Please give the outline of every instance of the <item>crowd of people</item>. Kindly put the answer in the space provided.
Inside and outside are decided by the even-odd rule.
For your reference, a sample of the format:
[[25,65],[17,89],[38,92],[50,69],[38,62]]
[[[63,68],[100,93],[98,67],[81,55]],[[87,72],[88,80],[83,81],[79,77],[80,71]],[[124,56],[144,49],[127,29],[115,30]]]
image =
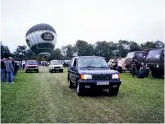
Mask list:
[[17,74],[17,72],[19,68],[19,67],[15,61],[16,60],[11,57],[7,57],[9,58],[5,58],[1,59],[1,81],[3,82],[10,83],[14,83],[14,78]]
[[[132,61],[130,63],[130,71],[133,77],[142,78],[147,77],[149,72],[147,71],[150,71],[146,69],[145,65],[139,64],[135,58],[132,58]],[[115,61],[116,64],[114,65],[114,69],[120,72],[121,72],[122,64],[122,63],[121,59],[117,59],[119,60]]]

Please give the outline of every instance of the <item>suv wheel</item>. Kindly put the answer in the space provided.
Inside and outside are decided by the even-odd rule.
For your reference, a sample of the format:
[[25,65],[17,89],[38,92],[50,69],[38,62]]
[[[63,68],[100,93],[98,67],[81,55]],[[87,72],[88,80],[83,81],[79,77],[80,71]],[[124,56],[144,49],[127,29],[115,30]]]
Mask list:
[[77,88],[76,89],[78,97],[79,96],[83,96],[83,90],[80,84],[78,82],[77,84]]
[[68,82],[68,86],[70,89],[74,88],[74,84],[73,83],[69,78]]
[[118,94],[119,86],[115,87],[115,88],[112,86],[110,86],[109,91],[109,95],[112,96],[116,96]]
[[160,73],[156,71],[152,71],[152,73],[151,73],[153,78],[160,78],[161,76],[161,74]]

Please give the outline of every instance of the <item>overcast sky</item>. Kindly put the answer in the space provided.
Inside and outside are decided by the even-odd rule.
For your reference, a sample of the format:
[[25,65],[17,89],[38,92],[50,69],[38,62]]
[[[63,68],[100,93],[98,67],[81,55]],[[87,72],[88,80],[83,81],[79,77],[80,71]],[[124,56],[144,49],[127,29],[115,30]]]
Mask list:
[[110,41],[114,41],[116,42],[121,39],[126,40],[130,40],[138,42],[152,41],[159,40],[164,41],[164,37],[163,16],[164,12],[163,10],[164,4],[164,0],[2,0],[2,16],[2,24],[0,36],[0,40],[2,40],[4,45],[8,45],[11,51],[15,50],[18,45],[22,45],[26,44],[25,39],[25,35],[28,29],[34,25],[40,23],[47,23],[54,27],[57,33],[57,43],[56,47],[60,47],[63,45],[71,44],[75,44],[76,40],[80,39],[85,40],[91,43],[102,40]]

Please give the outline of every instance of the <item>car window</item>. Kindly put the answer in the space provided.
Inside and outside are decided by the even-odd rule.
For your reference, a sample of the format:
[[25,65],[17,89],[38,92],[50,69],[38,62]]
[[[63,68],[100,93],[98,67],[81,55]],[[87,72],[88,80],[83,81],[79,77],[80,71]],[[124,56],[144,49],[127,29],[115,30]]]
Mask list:
[[126,58],[133,58],[135,53],[136,52],[131,52],[127,54]]
[[162,52],[162,59],[164,59],[164,49]]
[[160,59],[161,54],[162,50],[158,49],[154,50],[150,50],[148,54],[147,59],[153,58],[156,59]]
[[76,69],[77,65],[77,59],[75,59],[73,63],[73,67],[75,67]]
[[28,61],[27,60],[26,65],[38,65],[38,62],[36,61]]
[[80,67],[108,67],[108,65],[105,60],[105,59],[97,57],[89,58],[91,57],[83,57],[79,59],[78,66],[78,67],[82,68]]
[[58,65],[61,64],[57,61],[51,61],[50,64],[53,65]]
[[144,58],[145,54],[142,52],[137,52],[136,55],[137,59]]

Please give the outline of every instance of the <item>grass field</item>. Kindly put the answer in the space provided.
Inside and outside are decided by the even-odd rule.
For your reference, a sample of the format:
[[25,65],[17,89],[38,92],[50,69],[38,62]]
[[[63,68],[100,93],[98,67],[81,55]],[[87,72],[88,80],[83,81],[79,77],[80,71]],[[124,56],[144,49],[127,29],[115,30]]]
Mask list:
[[91,123],[98,122],[102,123],[106,122],[113,123],[117,122],[128,123],[153,123],[164,122],[164,79],[154,79],[150,77],[143,79],[132,78],[129,73],[125,73],[121,74],[121,78],[122,82],[118,96],[114,97],[109,97],[105,95],[98,95],[92,96],[78,97],[75,91],[68,88],[67,83],[67,72],[61,73],[48,73],[48,68],[44,67],[40,67],[40,73],[25,73],[21,71],[18,74],[15,79],[15,84],[8,84],[2,83],[1,88],[1,122],[4,123],[36,123],[43,123],[41,122],[50,123],[52,122],[57,123],[66,123],[78,122]]

